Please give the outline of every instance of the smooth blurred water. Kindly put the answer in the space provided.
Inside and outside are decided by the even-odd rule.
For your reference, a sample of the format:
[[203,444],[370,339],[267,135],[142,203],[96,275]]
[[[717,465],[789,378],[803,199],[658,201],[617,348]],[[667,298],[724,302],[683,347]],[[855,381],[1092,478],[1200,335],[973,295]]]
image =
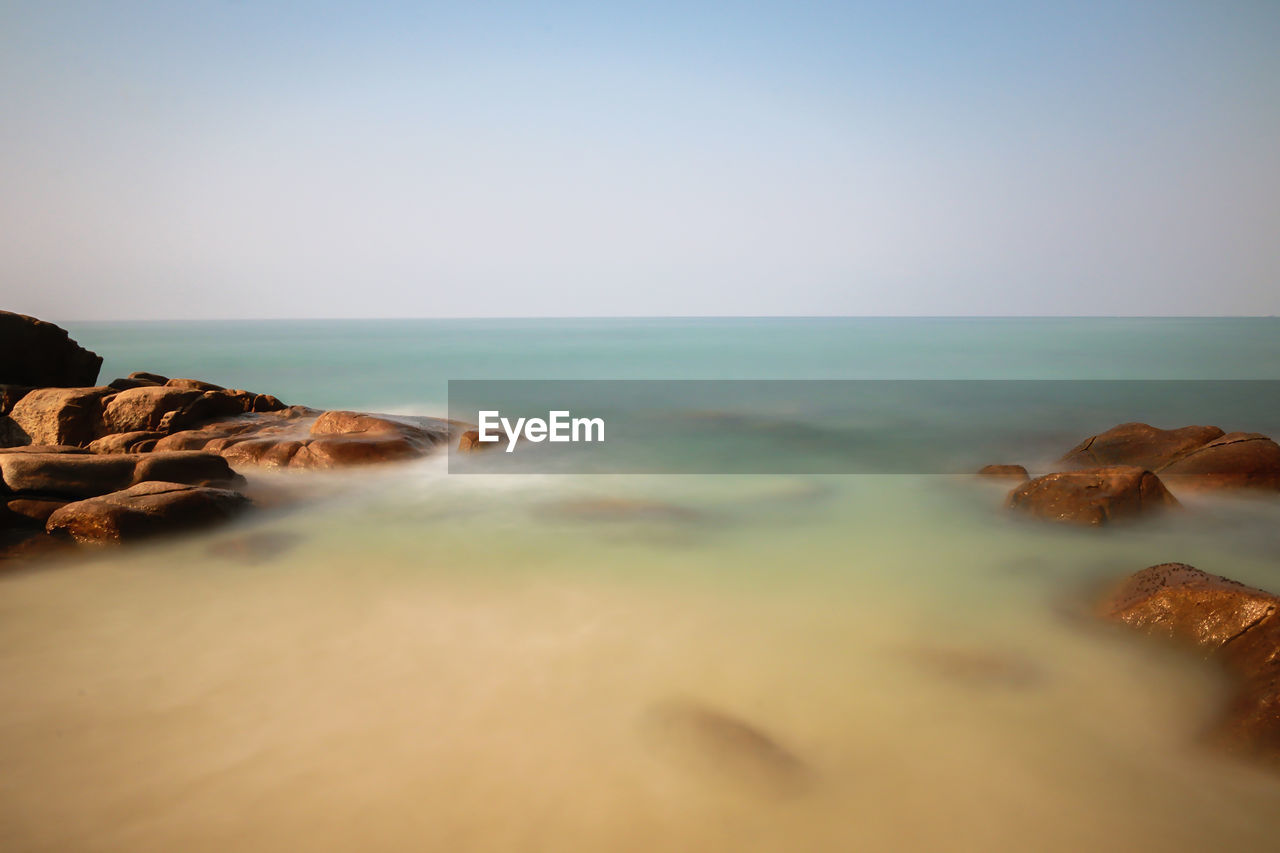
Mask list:
[[[1203,664],[1090,620],[1086,604],[1097,586],[1157,562],[1179,560],[1256,585],[1280,590],[1280,501],[1187,494],[1182,515],[1112,530],[1063,529],[1010,519],[1000,506],[1007,486],[948,476],[457,476],[440,456],[377,471],[249,473],[253,484],[296,491],[304,503],[258,513],[229,528],[0,577],[0,846],[5,849],[194,850],[1107,850],[1268,850],[1280,830],[1280,779],[1199,744],[1225,695],[1225,684]],[[642,320],[333,322],[74,326],[71,334],[107,357],[103,378],[140,369],[202,378],[311,405],[442,414],[446,379],[581,378],[1280,379],[1277,320]],[[709,708],[762,730],[805,764],[807,787],[784,793],[754,783],[750,739],[654,725],[654,711],[675,702]],[[970,407],[953,413],[967,424],[1001,423],[1004,411]]]

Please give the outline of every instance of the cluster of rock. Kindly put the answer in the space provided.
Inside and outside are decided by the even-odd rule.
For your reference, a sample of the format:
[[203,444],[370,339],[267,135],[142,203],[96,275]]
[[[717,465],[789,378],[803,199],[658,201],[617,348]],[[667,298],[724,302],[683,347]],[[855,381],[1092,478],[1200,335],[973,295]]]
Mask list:
[[1213,732],[1213,741],[1230,749],[1280,765],[1280,596],[1206,573],[1185,564],[1170,563],[1153,566],[1133,575],[1098,605],[1101,618],[1129,625],[1146,633],[1188,645],[1221,664],[1234,681],[1234,691]]
[[1181,490],[1250,489],[1280,490],[1280,446],[1267,436],[1255,433],[1227,433],[1215,426],[1190,426],[1166,431],[1144,423],[1125,423],[1084,440],[1059,460],[1065,469],[1030,480],[1025,468],[1015,465],[991,465],[978,472],[984,476],[1025,480],[1008,495],[1007,504],[1011,509],[1045,520],[1090,525],[1104,525],[1180,506],[1168,486]]
[[22,315],[0,311],[0,556],[26,553],[62,542],[120,542],[165,531],[186,529],[226,519],[250,504],[237,488],[245,481],[232,468],[332,468],[417,458],[450,438],[451,423],[429,418],[400,418],[286,405],[275,397],[193,380],[140,372],[97,386],[101,357],[79,346],[60,327]]
[[[1084,440],[1059,460],[1064,470],[1031,479],[1025,469],[1016,465],[991,465],[978,472],[984,477],[1020,481],[1007,497],[1008,508],[1044,520],[1094,526],[1109,524],[1180,507],[1170,488],[1189,491],[1235,489],[1280,490],[1280,444],[1258,433],[1227,433],[1215,426],[1190,426],[1166,431],[1143,423],[1125,423]],[[1231,749],[1280,765],[1280,597],[1179,563],[1165,563],[1137,572],[1098,604],[1098,616],[1192,647],[1222,665],[1235,682],[1234,693],[1212,732],[1212,740]]]

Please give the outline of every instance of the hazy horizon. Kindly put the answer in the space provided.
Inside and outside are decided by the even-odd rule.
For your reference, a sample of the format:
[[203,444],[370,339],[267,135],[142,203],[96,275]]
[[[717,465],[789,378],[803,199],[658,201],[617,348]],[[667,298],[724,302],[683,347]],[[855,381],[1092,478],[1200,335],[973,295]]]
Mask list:
[[1271,316],[1280,313],[1280,4],[1258,2],[1147,4],[1081,3],[750,4],[731,11],[721,4],[362,4],[75,2],[8,4],[0,12],[0,185],[0,307],[60,322],[196,319],[879,316]]

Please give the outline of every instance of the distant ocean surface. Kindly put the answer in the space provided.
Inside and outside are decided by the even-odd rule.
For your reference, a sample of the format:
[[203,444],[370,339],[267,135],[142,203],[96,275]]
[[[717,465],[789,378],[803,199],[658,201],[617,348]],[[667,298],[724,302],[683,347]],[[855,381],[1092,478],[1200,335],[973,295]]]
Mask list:
[[[1065,529],[1013,520],[1001,506],[1008,485],[932,475],[660,476],[451,475],[441,457],[375,471],[258,473],[265,483],[308,490],[304,506],[262,511],[227,529],[0,578],[0,849],[640,851],[1055,850],[1271,850],[1280,832],[1280,779],[1199,744],[1227,690],[1214,671],[1154,643],[1093,624],[1085,604],[1098,587],[1152,564],[1175,560],[1280,592],[1280,499],[1186,495],[1183,515],[1111,530]],[[325,321],[66,324],[74,338],[104,356],[103,381],[138,370],[198,378],[317,407],[444,415],[448,379],[1280,379],[1280,319],[726,319]],[[802,790],[777,790],[748,742],[669,709],[705,708],[766,732],[806,768]],[[1259,423],[1230,423],[1205,410],[1197,421],[1245,431],[1280,423],[1280,399],[1259,402]],[[953,413],[969,427],[1003,423],[998,407]],[[244,535],[272,544],[260,554],[233,546]]]

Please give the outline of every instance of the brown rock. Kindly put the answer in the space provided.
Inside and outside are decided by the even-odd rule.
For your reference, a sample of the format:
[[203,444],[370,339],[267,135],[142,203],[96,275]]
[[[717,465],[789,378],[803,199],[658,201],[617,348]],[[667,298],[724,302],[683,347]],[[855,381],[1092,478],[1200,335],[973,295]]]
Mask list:
[[159,439],[165,437],[164,432],[152,431],[135,431],[131,432],[111,434],[95,440],[89,444],[87,449],[91,452],[100,454],[111,453],[145,452],[151,450]]
[[235,491],[165,482],[146,482],[112,493],[68,504],[52,514],[45,528],[51,534],[68,536],[82,543],[115,543],[207,526],[229,520],[248,506],[248,499]]
[[1029,480],[1029,474],[1025,466],[1013,464],[991,464],[983,467],[976,473],[980,476],[996,479],[1007,479],[1021,481]]
[[1160,429],[1144,423],[1132,422],[1119,425],[1087,439],[1066,454],[1061,461],[1074,467],[1083,468],[1113,465],[1132,465],[1156,471],[1195,449],[1223,435],[1223,431],[1215,426],[1191,426],[1170,430]]
[[26,492],[77,498],[98,495],[124,488],[132,484],[136,459],[126,455],[71,454],[53,453],[16,453],[0,452],[0,476],[9,492]]
[[1280,446],[1263,434],[1234,432],[1220,437],[1182,456],[1161,470],[1161,477],[1180,486],[1210,489],[1227,488],[1241,488],[1280,489]]
[[85,387],[95,385],[102,361],[101,357],[81,347],[61,327],[28,316],[0,310],[0,385],[22,385],[40,388],[57,387]]
[[168,378],[158,374],[141,371],[130,373],[129,379],[141,380],[159,385],[163,385],[168,382]]
[[1009,496],[1007,503],[1010,508],[1044,520],[1087,525],[1102,525],[1180,506],[1155,474],[1135,466],[1110,466],[1086,470],[1054,473],[1034,479],[1016,488]]
[[1126,624],[1147,633],[1195,646],[1206,656],[1220,662],[1236,681],[1236,690],[1212,738],[1230,748],[1280,763],[1280,615],[1280,597],[1219,576],[1210,575],[1185,564],[1171,563],[1152,566],[1130,577],[1098,606],[1101,617]]
[[200,380],[185,378],[171,378],[164,384],[169,387],[183,389],[194,390],[198,390],[202,392],[213,391],[222,391],[227,390],[222,386]]
[[126,488],[134,484],[150,480],[161,480],[195,485],[237,483],[242,481],[221,456],[200,452],[182,452],[135,454],[102,454],[16,453],[0,452],[0,477],[9,492],[82,498],[100,495]]
[[403,436],[391,434],[356,434],[315,438],[305,443],[291,459],[290,467],[301,468],[330,468],[367,465],[406,460],[421,456],[424,451],[423,445]]
[[161,384],[150,380],[130,378],[117,378],[108,383],[108,387],[121,391],[141,387],[154,387]]
[[154,452],[136,455],[136,466],[134,470],[133,483],[151,481],[175,482],[186,485],[219,486],[244,484],[243,478],[232,470],[227,460],[218,454],[195,451],[174,451],[170,452]]
[[43,530],[45,523],[50,515],[70,501],[57,499],[52,497],[11,497],[4,504],[8,516],[15,525],[32,526]]
[[78,388],[39,388],[28,393],[17,402],[9,417],[29,440],[23,443],[84,446],[103,433],[102,418],[103,403],[114,391],[107,386]]
[[289,467],[294,457],[305,444],[298,440],[269,438],[239,440],[218,450],[223,457],[233,465],[248,465],[275,468]]
[[54,555],[60,552],[71,550],[73,546],[65,540],[48,535],[43,529],[23,528],[13,528],[5,529],[0,526],[0,564],[7,568],[20,566],[29,561]]
[[201,395],[200,391],[163,386],[131,388],[118,393],[107,404],[104,413],[106,432],[113,433],[140,431],[157,431],[166,413],[179,409]]

